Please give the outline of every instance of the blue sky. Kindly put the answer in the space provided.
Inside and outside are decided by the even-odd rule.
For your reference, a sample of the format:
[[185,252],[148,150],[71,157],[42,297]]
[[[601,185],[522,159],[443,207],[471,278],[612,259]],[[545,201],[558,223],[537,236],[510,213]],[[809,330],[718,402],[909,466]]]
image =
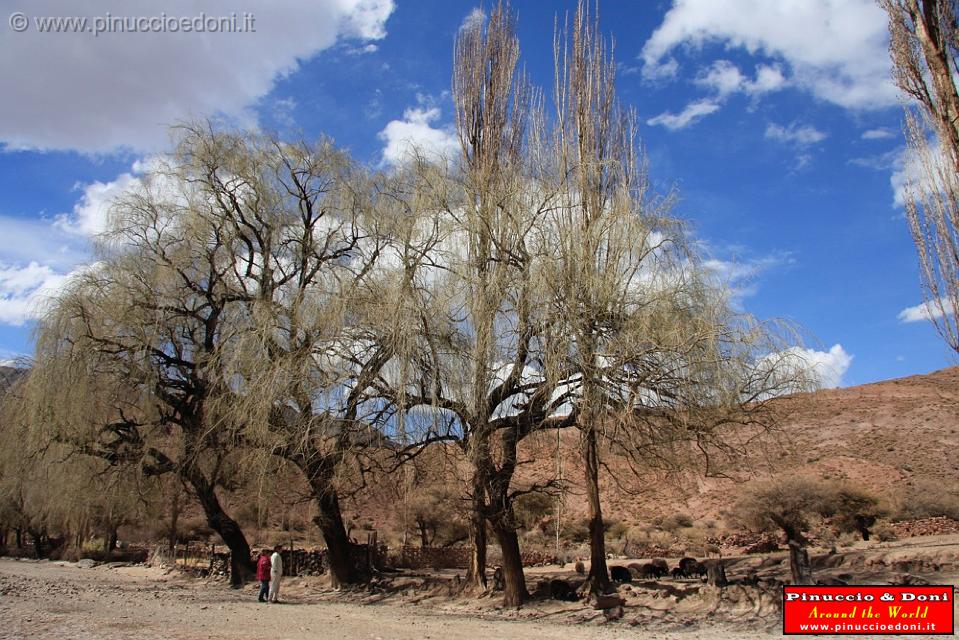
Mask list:
[[[922,312],[917,261],[896,191],[909,167],[901,131],[902,110],[889,74],[884,15],[871,0],[809,0],[801,3],[754,0],[676,0],[672,2],[604,2],[601,16],[604,33],[615,38],[619,96],[637,110],[655,188],[679,193],[675,214],[687,221],[713,269],[738,292],[739,305],[761,318],[784,317],[801,325],[808,336],[807,356],[822,364],[826,385],[849,385],[926,372],[956,363]],[[0,361],[28,353],[35,307],[89,258],[89,238],[101,228],[108,198],[133,184],[153,156],[167,149],[166,122],[212,116],[240,126],[268,128],[287,136],[331,136],[364,163],[382,168],[400,160],[410,142],[442,150],[450,148],[452,114],[449,93],[453,40],[463,22],[478,16],[475,2],[423,2],[379,0],[241,1],[234,3],[173,0],[135,14],[129,2],[0,0],[0,330]],[[161,17],[166,20],[227,15],[253,15],[253,33],[142,33],[90,33],[41,33],[37,18],[80,15],[103,28],[107,17]],[[535,84],[551,89],[553,20],[574,8],[573,2],[514,1],[524,62]],[[26,30],[14,32],[14,13],[26,17]]]

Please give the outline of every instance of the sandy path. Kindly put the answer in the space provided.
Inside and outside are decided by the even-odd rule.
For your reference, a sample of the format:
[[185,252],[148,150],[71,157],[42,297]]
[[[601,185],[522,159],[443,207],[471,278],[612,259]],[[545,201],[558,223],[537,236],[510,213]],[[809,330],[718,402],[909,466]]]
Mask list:
[[124,638],[197,640],[202,639],[252,638],[313,639],[317,638],[356,639],[493,639],[540,640],[555,638],[647,638],[697,640],[756,637],[756,632],[736,634],[727,629],[706,629],[664,633],[655,629],[593,623],[574,626],[556,623],[489,619],[393,604],[357,605],[325,601],[293,586],[288,604],[259,605],[252,586],[240,592],[216,585],[165,575],[156,570],[137,567],[107,568],[84,568],[68,563],[17,561],[0,558],[0,638],[63,640],[110,640]]
[[534,605],[517,612],[491,612],[478,607],[467,613],[462,602],[435,601],[428,605],[415,605],[399,597],[380,604],[355,604],[342,601],[352,596],[316,589],[316,582],[299,579],[287,580],[283,605],[258,604],[254,584],[241,591],[233,591],[221,583],[209,583],[149,568],[124,566],[85,568],[82,564],[24,561],[0,558],[0,639],[82,640],[151,639],[205,640],[210,639],[269,639],[402,640],[411,639],[488,640],[607,639],[708,640],[780,637],[777,618],[751,619],[748,614],[718,624],[701,617],[684,621],[675,617],[646,618],[634,626],[621,622],[606,625],[598,613],[574,604],[574,617],[594,620],[572,624],[559,620],[570,611],[539,609]]

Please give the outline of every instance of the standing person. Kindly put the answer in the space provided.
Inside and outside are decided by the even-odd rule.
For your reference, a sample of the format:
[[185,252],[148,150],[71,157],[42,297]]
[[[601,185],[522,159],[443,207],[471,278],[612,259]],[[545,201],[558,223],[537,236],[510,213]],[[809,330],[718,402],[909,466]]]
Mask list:
[[281,579],[283,575],[283,560],[281,555],[282,545],[276,545],[274,552],[270,559],[271,567],[269,594],[269,601],[273,603],[277,603],[280,584]]
[[271,562],[268,549],[261,549],[257,564],[257,579],[260,583],[260,589],[258,598],[259,602],[267,602],[267,597],[269,593],[271,573]]

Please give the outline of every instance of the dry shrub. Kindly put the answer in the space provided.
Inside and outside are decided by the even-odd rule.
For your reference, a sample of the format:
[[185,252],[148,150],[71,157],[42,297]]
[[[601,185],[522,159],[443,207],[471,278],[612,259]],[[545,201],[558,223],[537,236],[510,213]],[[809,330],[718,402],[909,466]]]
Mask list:
[[569,521],[561,527],[561,536],[564,540],[576,543],[588,541],[590,536],[589,532],[588,519],[583,518],[575,520]]
[[898,539],[898,537],[890,522],[886,520],[881,520],[872,528],[872,532],[875,539],[884,542],[893,541]]
[[610,540],[621,540],[626,536],[628,539],[628,534],[632,527],[627,522],[619,520],[610,520],[605,523],[606,534],[606,538]]
[[959,485],[946,485],[942,482],[926,481],[918,481],[911,486],[895,493],[891,500],[890,518],[894,522],[909,520],[916,520],[934,517],[943,516],[959,521]]
[[519,495],[514,501],[514,514],[520,527],[529,530],[540,527],[553,512],[555,508],[555,499],[550,495],[538,492]]
[[676,513],[670,515],[658,518],[653,523],[662,530],[675,533],[682,529],[693,527],[693,520],[688,514],[682,513]]

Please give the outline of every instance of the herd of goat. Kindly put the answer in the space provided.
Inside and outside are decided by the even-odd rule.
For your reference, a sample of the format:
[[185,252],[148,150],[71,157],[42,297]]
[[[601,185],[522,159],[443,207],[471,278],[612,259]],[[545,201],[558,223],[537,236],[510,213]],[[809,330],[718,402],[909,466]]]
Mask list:
[[657,559],[645,564],[633,563],[626,566],[610,566],[610,577],[615,582],[628,583],[635,579],[657,579],[669,575],[675,578],[686,578],[703,577],[707,575],[707,569],[705,565],[693,558],[685,557],[680,560],[677,566],[670,570],[665,560]]
[[[629,583],[635,580],[654,580],[668,576],[675,578],[705,578],[708,572],[706,565],[693,558],[686,557],[681,559],[676,567],[671,570],[664,559],[656,559],[645,564],[633,563],[626,566],[609,566],[610,577],[614,583]],[[556,600],[562,600],[575,601],[581,598],[578,588],[579,583],[560,579],[553,579],[542,584],[542,588],[548,589],[548,596]],[[497,577],[494,573],[494,583]]]

